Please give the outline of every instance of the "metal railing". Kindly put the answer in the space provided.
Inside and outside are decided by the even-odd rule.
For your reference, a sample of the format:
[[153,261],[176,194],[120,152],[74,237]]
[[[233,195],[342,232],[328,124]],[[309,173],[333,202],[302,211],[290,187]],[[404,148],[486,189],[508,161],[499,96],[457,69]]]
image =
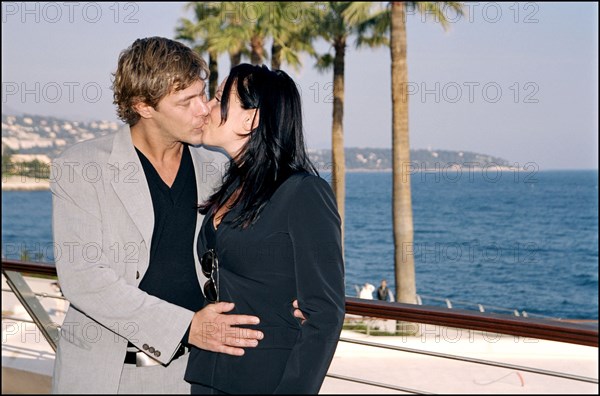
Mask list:
[[[346,313],[363,317],[394,320],[403,323],[421,323],[454,328],[541,339],[594,347],[598,348],[598,324],[576,323],[562,320],[542,319],[439,307],[387,302],[346,297]],[[47,264],[2,259],[2,270],[11,289],[18,298],[50,344],[55,350],[58,337],[58,331],[55,324],[50,321],[48,314],[37,300],[37,296],[47,297],[46,295],[33,293],[22,278],[22,274],[50,276],[56,276],[56,270],[54,266]],[[553,371],[454,355],[377,343],[341,337],[340,342],[358,344],[369,347],[413,353],[435,357],[523,371],[583,382],[598,384],[598,379]],[[424,391],[332,373],[328,373],[328,377],[350,382],[370,385],[380,388],[397,390],[412,393],[429,393]]]
[[[474,302],[429,295],[420,294],[416,294],[416,305],[439,306],[444,306],[448,308],[462,308],[468,310],[475,310],[482,312],[502,313],[517,316],[540,318],[555,319],[555,318],[544,314],[532,313],[522,310],[479,303]],[[354,288],[356,292],[356,297],[360,297],[361,286],[355,284]],[[393,298],[390,302],[394,302]],[[435,304],[431,304],[432,301]]]
[[[472,308],[480,312],[490,312],[511,314],[517,316],[529,317],[531,314],[523,310],[513,309],[486,304],[476,303],[469,301],[465,301],[452,299],[420,294],[416,294],[417,305],[423,305],[423,299],[428,302],[431,301],[441,303],[448,308],[455,308],[458,306],[468,309]],[[537,314],[533,314],[533,317],[545,317],[549,318],[548,316]]]
[[537,319],[500,314],[479,312],[455,309],[399,303],[394,303],[346,297],[346,312],[350,314],[415,323],[433,324],[435,325],[513,335],[598,347],[598,327],[585,324],[568,322],[561,320]]
[[38,299],[38,295],[32,291],[23,277],[23,273],[27,273],[39,275],[56,276],[56,271],[54,267],[49,265],[38,265],[37,263],[17,262],[2,260],[2,272],[6,278],[7,284],[43,335],[54,351],[56,351],[59,338],[59,332],[58,327],[50,318],[48,313]]

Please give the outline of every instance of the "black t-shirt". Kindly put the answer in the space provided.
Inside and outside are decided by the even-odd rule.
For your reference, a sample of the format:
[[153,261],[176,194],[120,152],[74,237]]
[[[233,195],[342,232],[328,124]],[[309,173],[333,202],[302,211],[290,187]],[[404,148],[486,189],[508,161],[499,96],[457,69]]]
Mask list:
[[161,178],[150,162],[140,151],[136,149],[146,176],[152,199],[155,219],[150,250],[150,259],[149,266],[138,288],[152,295],[164,300],[195,312],[202,308],[205,302],[197,277],[194,256],[194,238],[197,215],[197,189],[192,159],[188,147],[184,145],[180,166],[174,182],[170,188]]

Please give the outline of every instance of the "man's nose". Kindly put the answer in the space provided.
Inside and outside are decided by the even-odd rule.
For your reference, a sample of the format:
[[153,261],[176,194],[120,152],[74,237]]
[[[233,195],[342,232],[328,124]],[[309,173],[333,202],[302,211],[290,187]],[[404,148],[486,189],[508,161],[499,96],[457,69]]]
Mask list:
[[200,116],[205,116],[209,114],[210,110],[209,106],[207,101],[206,101],[202,98],[198,98],[195,111],[195,115]]

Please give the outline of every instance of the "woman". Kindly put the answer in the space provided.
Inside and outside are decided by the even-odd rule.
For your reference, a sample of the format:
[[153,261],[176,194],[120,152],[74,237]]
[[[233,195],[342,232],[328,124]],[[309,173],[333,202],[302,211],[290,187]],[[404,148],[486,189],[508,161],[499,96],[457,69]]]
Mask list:
[[[261,323],[255,327],[264,333],[264,339],[240,357],[193,349],[184,378],[192,384],[192,393],[318,393],[334,354],[344,318],[344,270],[341,245],[340,220],[331,188],[317,173],[305,150],[302,129],[301,100],[294,81],[283,71],[271,71],[266,67],[243,64],[234,67],[209,104],[211,111],[202,136],[204,145],[222,147],[231,158],[222,186],[200,208],[206,213],[198,243],[198,252],[204,272],[209,279],[204,288],[208,302],[225,301],[236,303],[233,313],[253,314],[261,318]],[[290,304],[296,297],[306,319],[302,324],[294,316]]]

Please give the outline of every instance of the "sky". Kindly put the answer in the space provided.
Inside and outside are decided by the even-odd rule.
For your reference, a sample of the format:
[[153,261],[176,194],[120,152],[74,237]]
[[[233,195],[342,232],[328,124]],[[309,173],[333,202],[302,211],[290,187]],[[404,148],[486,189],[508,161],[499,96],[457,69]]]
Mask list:
[[[504,158],[516,166],[530,170],[532,163],[540,169],[598,169],[598,3],[501,3],[465,2],[465,15],[459,16],[448,10],[444,13],[451,22],[447,31],[431,17],[413,13],[407,15],[407,57],[409,73],[409,127],[411,149],[471,151]],[[16,112],[62,117],[73,120],[117,120],[112,100],[111,73],[115,71],[119,53],[137,38],[152,36],[175,37],[175,28],[182,17],[193,18],[183,2],[157,3],[129,2],[124,3],[68,2],[2,2],[2,113]],[[346,57],[344,141],[346,147],[391,148],[391,79],[389,48],[357,49],[351,36]],[[313,59],[303,56],[303,68],[296,71],[286,65],[281,65],[298,84],[303,99],[306,140],[310,148],[331,148],[332,72],[316,72]],[[219,58],[220,79],[224,78],[229,68],[228,57]],[[331,50],[327,43],[317,42],[315,47],[322,52]],[[248,16],[252,10],[238,8],[234,12]]]

